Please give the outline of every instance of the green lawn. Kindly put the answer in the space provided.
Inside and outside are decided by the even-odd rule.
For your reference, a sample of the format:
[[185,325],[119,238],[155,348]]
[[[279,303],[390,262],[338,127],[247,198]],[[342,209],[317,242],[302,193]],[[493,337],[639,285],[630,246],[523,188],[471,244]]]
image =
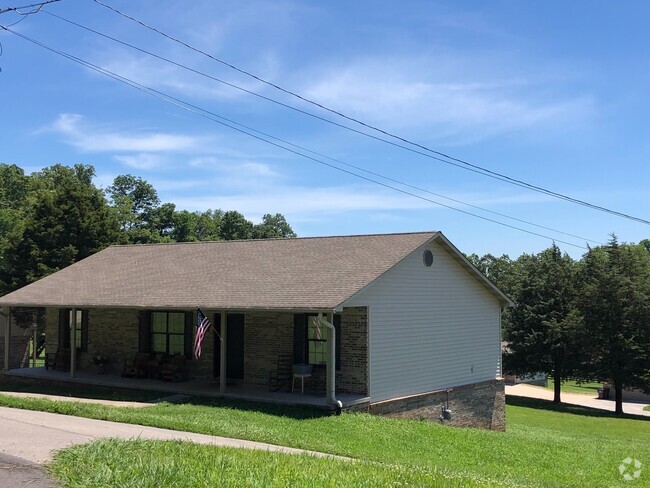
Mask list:
[[270,452],[199,445],[177,441],[128,441],[106,440],[83,446],[76,446],[59,452],[50,468],[57,479],[65,486],[84,487],[113,486],[126,487],[239,487],[252,486],[268,488],[303,487],[407,486],[472,487],[502,487],[501,483],[478,479],[471,475],[455,474],[449,475],[434,469],[420,469],[409,466],[373,463],[361,461],[350,462],[312,457],[305,455],[299,456]]
[[[562,392],[571,393],[586,394],[591,395],[595,397],[597,396],[597,390],[602,387],[602,383],[598,382],[593,382],[579,383],[572,380],[562,382],[561,389]],[[553,390],[554,388],[554,381],[549,378],[547,388]]]
[[650,411],[650,405],[649,405],[645,407],[644,408],[645,411]]
[[[253,440],[336,454],[391,465],[377,475],[380,484],[398,475],[390,469],[413,471],[430,477],[434,486],[440,476],[450,483],[479,486],[486,483],[538,486],[615,486],[622,481],[617,469],[622,459],[633,456],[650,466],[650,421],[630,418],[614,418],[611,413],[529,399],[509,398],[507,432],[502,433],[476,429],[449,428],[432,422],[396,420],[365,414],[330,415],[315,411],[277,406],[265,406],[240,402],[196,400],[192,403],[178,405],[160,404],[146,409],[116,408],[95,405],[14,398],[0,394],[0,405],[51,411],[66,414]],[[113,450],[114,454],[94,459],[106,459],[105,464],[98,461],[97,470],[109,470],[122,477],[122,470],[137,469],[138,456],[120,455],[121,450],[107,443],[95,447],[75,448],[81,457],[92,456],[92,449]],[[213,456],[223,455],[224,462],[245,463],[251,472],[251,480],[263,479],[271,465],[254,465],[255,454],[236,454],[216,449]],[[299,472],[302,460],[293,458],[281,461],[287,472]],[[151,456],[159,456],[159,450],[169,448],[151,445]],[[333,463],[336,476],[348,469]],[[70,486],[93,486],[92,481],[82,483],[70,482]],[[359,469],[372,471],[381,467],[370,465]],[[62,472],[55,464],[55,472]]]

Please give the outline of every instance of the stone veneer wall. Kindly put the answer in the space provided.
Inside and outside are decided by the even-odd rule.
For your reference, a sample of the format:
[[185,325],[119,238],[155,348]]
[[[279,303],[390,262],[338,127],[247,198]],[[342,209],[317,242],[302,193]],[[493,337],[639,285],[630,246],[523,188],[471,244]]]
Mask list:
[[[503,380],[492,380],[453,388],[449,391],[449,408],[452,413],[452,420],[443,422],[451,426],[468,427],[477,427],[501,431],[505,431],[505,393]],[[423,420],[438,421],[441,414],[441,405],[445,405],[447,396],[445,390],[404,397],[371,404],[364,408],[371,413],[390,417]]]

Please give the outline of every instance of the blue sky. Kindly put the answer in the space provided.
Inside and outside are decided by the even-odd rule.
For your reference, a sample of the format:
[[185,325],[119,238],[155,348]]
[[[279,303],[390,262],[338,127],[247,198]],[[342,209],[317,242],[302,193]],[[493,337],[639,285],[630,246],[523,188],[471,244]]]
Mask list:
[[[337,110],[434,149],[527,182],[649,220],[650,142],[650,66],[648,62],[650,5],[646,2],[362,2],[233,2],[105,1],[109,4],[222,59]],[[162,199],[188,210],[235,209],[257,222],[264,213],[283,213],[300,236],[441,230],[464,252],[518,255],[548,248],[550,240],[491,223],[364,181],[235,132],[63,59],[6,32],[0,32],[0,114],[0,160],[32,171],[55,163],[95,165],[98,185],[106,188],[116,175],[129,173],[143,177],[156,187]],[[581,207],[479,175],[326,124],[139,53],[40,12],[12,27],[15,31],[195,105],[325,155],[456,200],[579,236],[571,237],[473,209],[430,194],[415,192],[452,206],[582,246],[586,239],[603,243],[613,231],[622,241],[637,242],[650,236],[650,226]],[[342,123],[350,124],[173,43],[88,0],[63,0],[44,9],[234,84]],[[8,25],[22,18],[9,12],[0,16],[0,24]],[[585,250],[560,243],[560,247],[577,258]],[[0,9],[32,2],[0,0]]]

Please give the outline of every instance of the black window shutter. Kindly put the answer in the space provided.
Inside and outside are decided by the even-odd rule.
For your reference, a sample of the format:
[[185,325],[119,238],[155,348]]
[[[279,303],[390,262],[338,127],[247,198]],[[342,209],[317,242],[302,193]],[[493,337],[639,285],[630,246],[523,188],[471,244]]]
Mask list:
[[88,348],[88,322],[89,310],[82,310],[81,337],[81,352],[87,352]]
[[193,355],[193,325],[193,312],[185,312],[185,326],[184,343],[184,347],[186,359],[192,359]]
[[70,349],[70,332],[69,327],[70,313],[70,309],[59,309],[59,349]]
[[335,314],[334,317],[334,322],[333,324],[335,328],[335,356],[336,370],[340,370],[341,340],[341,315]]
[[152,340],[151,335],[151,313],[148,311],[141,311],[139,317],[139,352],[143,353],[147,353],[151,352],[151,344]]
[[305,353],[306,347],[306,318],[305,314],[294,314],[294,327],[293,350],[293,364],[299,364],[306,363]]

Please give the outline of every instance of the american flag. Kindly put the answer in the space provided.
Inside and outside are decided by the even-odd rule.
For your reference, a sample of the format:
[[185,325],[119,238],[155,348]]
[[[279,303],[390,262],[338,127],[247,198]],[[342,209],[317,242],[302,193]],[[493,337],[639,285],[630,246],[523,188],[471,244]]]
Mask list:
[[193,350],[195,359],[199,359],[202,351],[201,346],[206,333],[211,326],[209,319],[203,313],[200,309],[197,309],[197,316],[196,327],[197,327],[194,344]]

